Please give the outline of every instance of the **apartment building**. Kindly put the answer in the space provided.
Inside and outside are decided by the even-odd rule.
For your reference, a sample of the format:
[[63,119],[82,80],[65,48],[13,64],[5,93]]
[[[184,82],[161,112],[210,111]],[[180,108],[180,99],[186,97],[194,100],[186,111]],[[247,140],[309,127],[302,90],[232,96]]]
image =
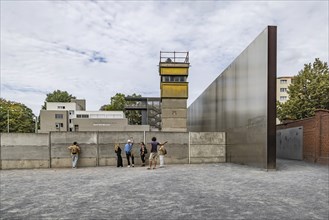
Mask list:
[[278,77],[277,80],[277,88],[276,93],[277,101],[282,102],[286,102],[289,98],[288,92],[288,87],[293,81],[293,77],[289,76],[285,76],[281,77]]
[[[293,82],[293,77],[289,76],[285,76],[281,77],[277,77],[277,82],[276,97],[277,101],[281,102],[282,103],[286,102],[289,98],[288,89],[289,85]],[[281,123],[279,119],[277,117],[276,122],[276,124],[280,124]]]
[[128,121],[123,112],[124,111],[86,111],[86,101],[81,99],[72,99],[70,103],[56,102],[46,102],[46,110],[40,110],[40,133],[46,133],[54,131],[67,131],[71,132],[84,131],[149,131],[149,125],[128,125]]

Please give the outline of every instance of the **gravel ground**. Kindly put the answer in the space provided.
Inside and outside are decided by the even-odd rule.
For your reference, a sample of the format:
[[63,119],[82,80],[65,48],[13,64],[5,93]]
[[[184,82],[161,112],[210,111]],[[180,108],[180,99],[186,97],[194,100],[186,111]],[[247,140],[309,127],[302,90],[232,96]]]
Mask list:
[[228,163],[191,165],[171,165],[153,170],[148,170],[144,167],[125,168],[107,167],[100,167],[68,169],[0,170],[1,182],[0,188],[1,196],[0,219],[153,219],[189,219],[323,219],[329,219],[329,171],[328,166],[312,164],[300,161],[277,160],[277,171],[266,171],[251,167]]

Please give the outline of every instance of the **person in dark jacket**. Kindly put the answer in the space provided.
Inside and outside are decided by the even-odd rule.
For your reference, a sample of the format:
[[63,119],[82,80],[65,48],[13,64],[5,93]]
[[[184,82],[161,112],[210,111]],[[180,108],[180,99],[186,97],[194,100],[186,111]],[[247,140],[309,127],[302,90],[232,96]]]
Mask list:
[[141,142],[140,145],[140,154],[142,162],[142,166],[145,166],[145,157],[147,153],[147,150],[145,145],[144,142]]
[[122,159],[121,152],[122,151],[119,145],[120,144],[116,144],[115,147],[115,152],[117,155],[117,167],[123,167],[123,163]]

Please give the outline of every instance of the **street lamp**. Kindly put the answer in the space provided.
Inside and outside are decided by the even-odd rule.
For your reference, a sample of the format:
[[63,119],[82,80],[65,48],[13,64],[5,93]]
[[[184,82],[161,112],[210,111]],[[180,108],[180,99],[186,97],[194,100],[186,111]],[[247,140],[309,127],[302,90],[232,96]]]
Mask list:
[[7,110],[7,133],[9,133],[9,121],[10,123],[9,116],[9,107]]
[[35,116],[35,133],[38,133],[38,116]]

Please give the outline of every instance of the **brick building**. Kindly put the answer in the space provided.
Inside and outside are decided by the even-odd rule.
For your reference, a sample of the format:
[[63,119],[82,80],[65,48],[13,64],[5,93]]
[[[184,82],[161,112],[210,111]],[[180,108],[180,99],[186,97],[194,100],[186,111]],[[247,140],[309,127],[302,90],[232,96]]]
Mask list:
[[329,164],[329,110],[316,110],[315,115],[316,116],[305,119],[290,121],[285,121],[281,124],[277,125],[277,131],[283,129],[292,128],[302,126],[303,128],[303,160],[312,162],[316,163],[320,163]]

